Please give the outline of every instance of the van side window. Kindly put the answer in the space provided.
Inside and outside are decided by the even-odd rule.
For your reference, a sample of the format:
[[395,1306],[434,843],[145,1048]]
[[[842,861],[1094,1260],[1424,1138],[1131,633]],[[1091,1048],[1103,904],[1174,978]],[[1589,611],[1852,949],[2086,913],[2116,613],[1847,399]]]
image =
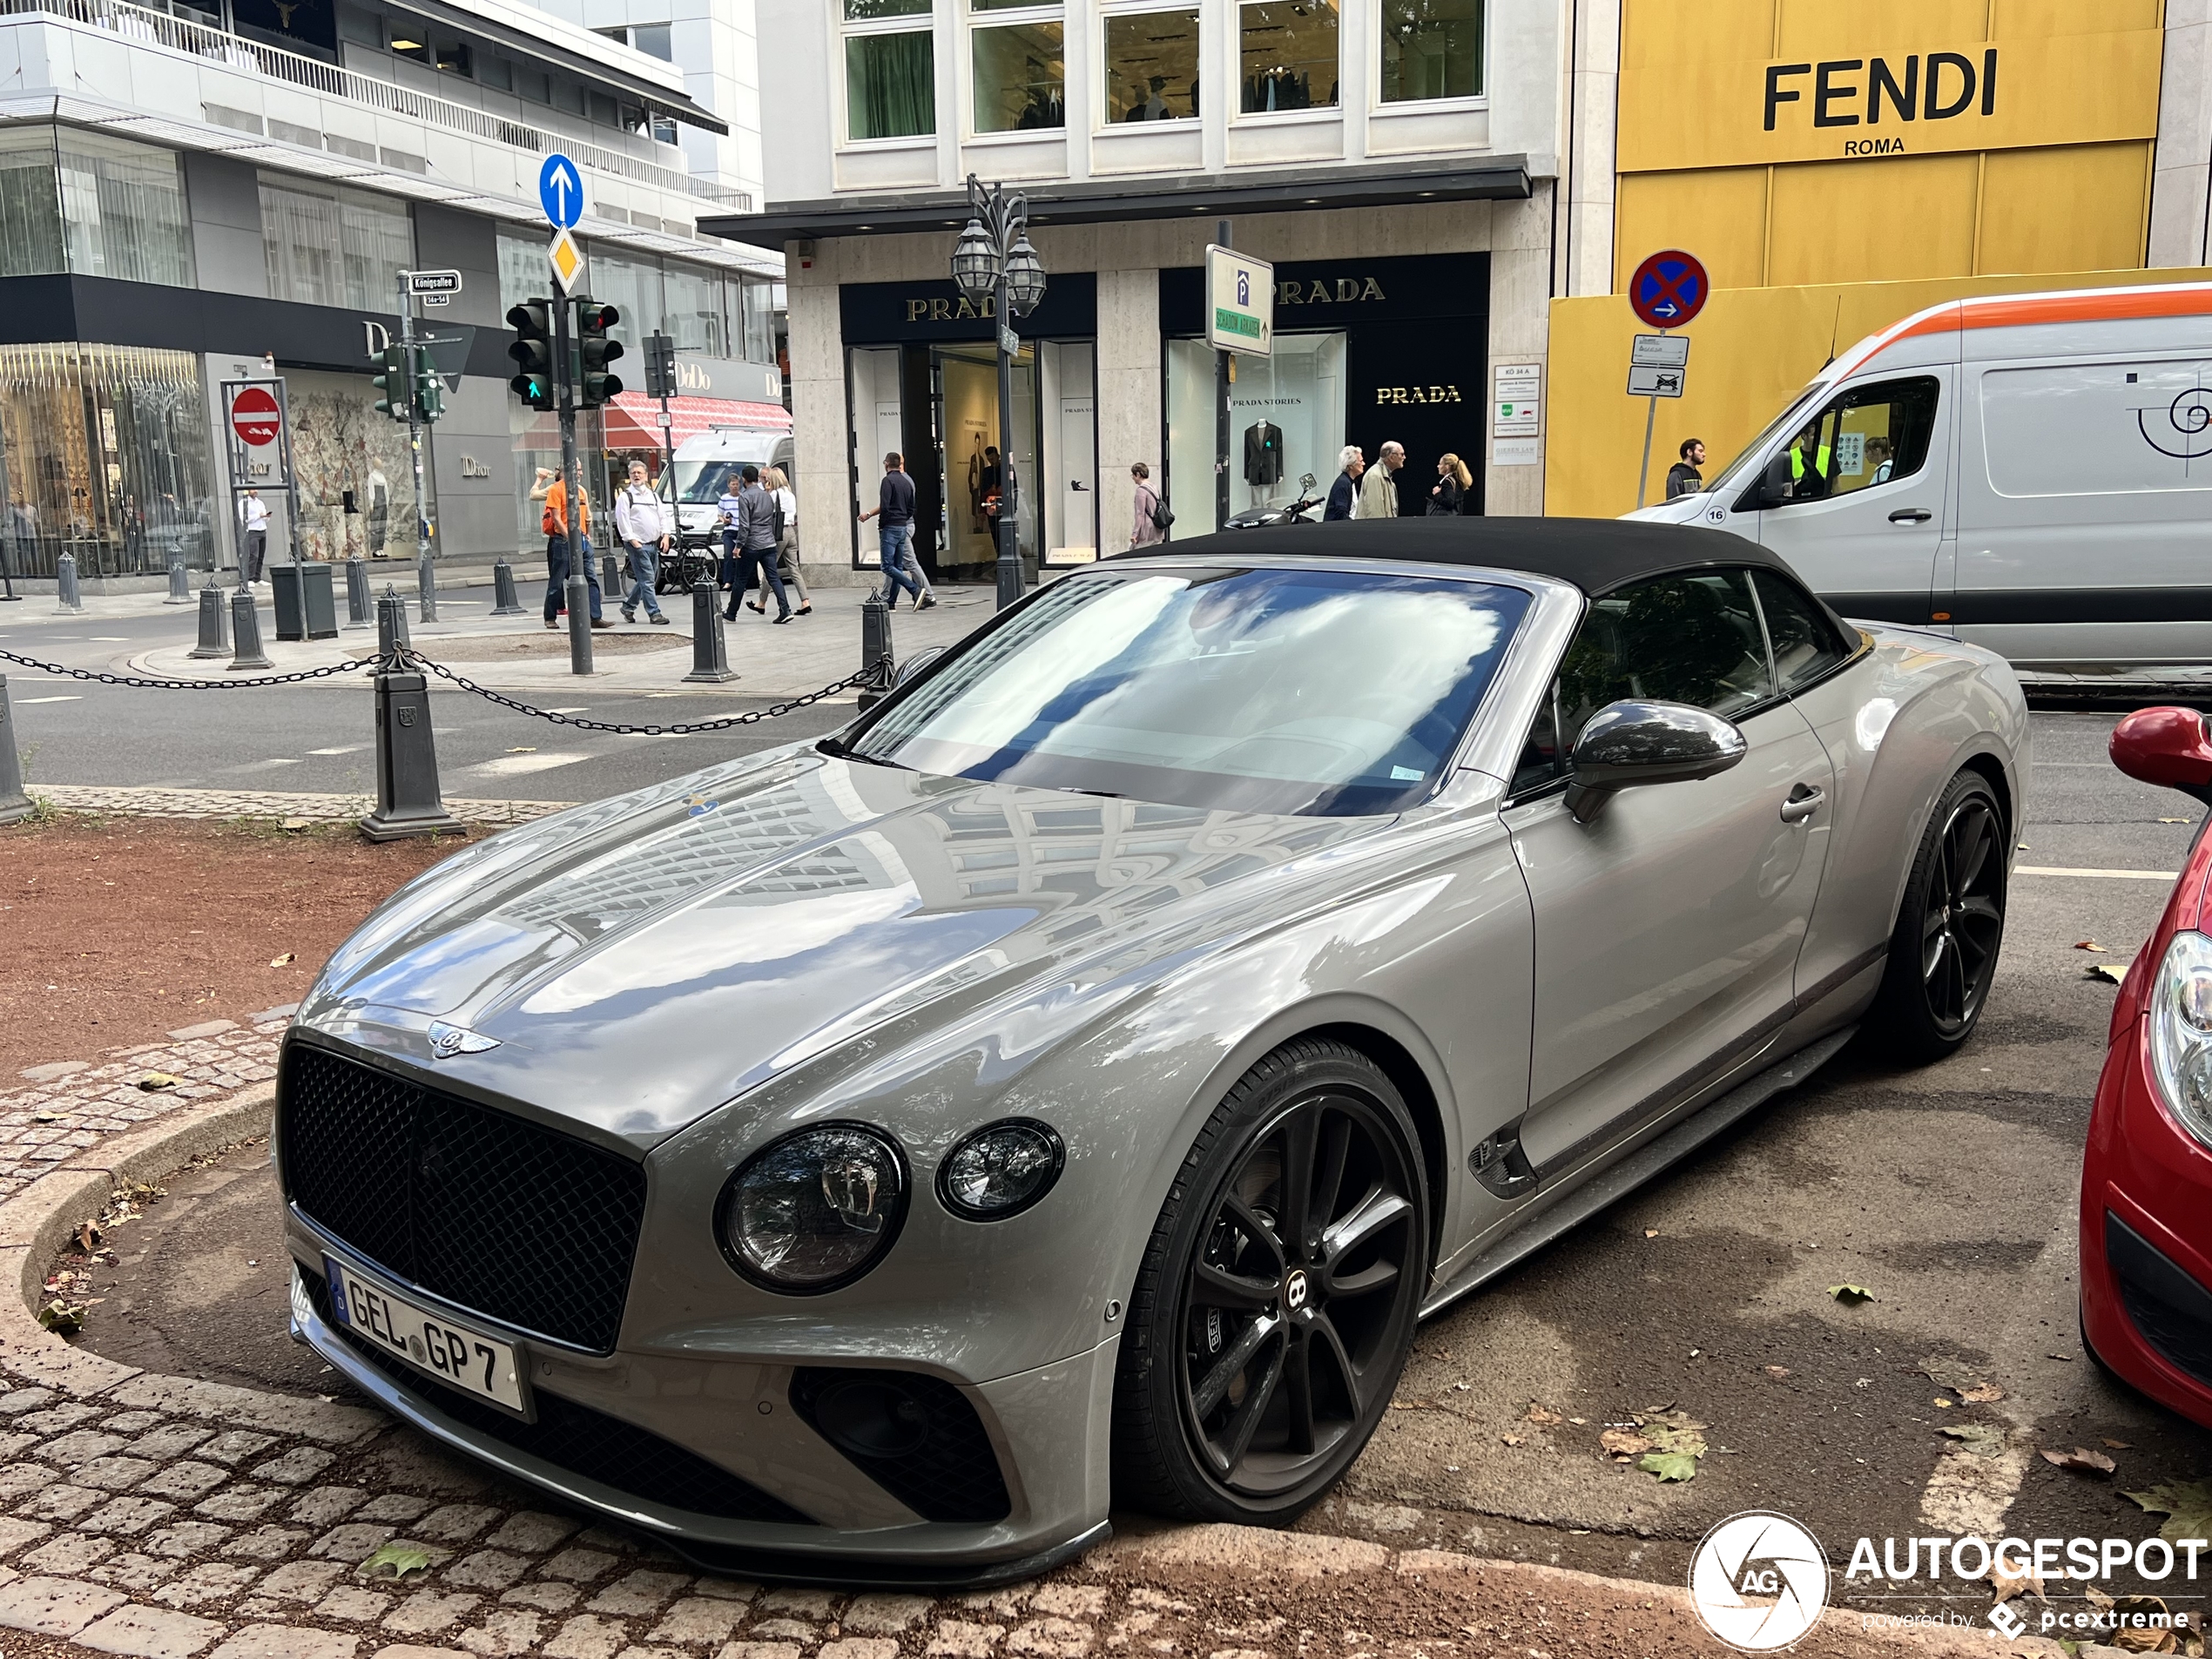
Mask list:
[[1817,679],[1849,658],[1853,646],[1844,639],[1822,609],[1792,583],[1768,570],[1755,570],[1753,579],[1765,621],[1781,689],[1786,695]]
[[1768,461],[1762,482],[1763,505],[1782,507],[1844,495],[1910,478],[1925,466],[1935,423],[1940,387],[1933,376],[1917,376],[1851,388],[1805,422],[1787,447]]

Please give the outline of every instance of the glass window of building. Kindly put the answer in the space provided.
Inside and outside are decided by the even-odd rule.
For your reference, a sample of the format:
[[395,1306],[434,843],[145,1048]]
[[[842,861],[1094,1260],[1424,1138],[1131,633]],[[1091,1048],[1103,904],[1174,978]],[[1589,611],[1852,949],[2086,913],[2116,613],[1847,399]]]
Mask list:
[[1239,23],[1240,108],[1247,114],[1335,106],[1339,102],[1339,10],[1337,0],[1244,0]]
[[411,218],[403,204],[362,192],[275,181],[265,177],[260,185],[266,266],[272,298],[361,310],[389,311],[395,307],[397,273],[412,264]]
[[661,265],[651,256],[619,254],[602,244],[590,248],[587,278],[590,297],[617,307],[618,320],[609,333],[622,342],[629,356],[638,361],[635,366],[626,363],[617,372],[631,371],[624,376],[642,387],[644,341],[647,336],[665,328]]
[[[1065,122],[1063,23],[1054,19],[974,27],[972,33],[974,128],[977,133],[1064,128]],[[976,10],[988,9],[983,0],[976,0]]]
[[70,269],[81,274],[188,287],[194,280],[191,234],[178,158],[172,152],[65,128],[59,138],[61,196]]
[[1103,21],[1104,118],[1111,123],[1191,118],[1200,114],[1198,73],[1199,15],[1196,8],[1107,14]]
[[[680,352],[697,352],[717,357],[730,356],[724,311],[724,284],[718,273],[670,260],[663,267],[667,330]],[[637,385],[644,383],[642,367],[636,375]]]
[[636,49],[664,61],[674,61],[671,25],[665,23],[635,25],[631,30],[631,43]]
[[496,236],[499,277],[499,300],[502,317],[516,304],[529,298],[551,298],[556,291],[550,273],[544,239],[500,229]]
[[0,277],[57,273],[66,269],[56,169],[56,139],[51,127],[0,128]]
[[934,0],[845,0],[847,138],[854,141],[924,136],[935,132],[934,39],[928,25]]
[[1380,97],[1386,102],[1475,97],[1484,92],[1483,0],[1383,0],[1380,17]]
[[745,361],[767,364],[776,361],[775,334],[776,292],[778,286],[765,280],[741,279],[744,331],[743,353]]

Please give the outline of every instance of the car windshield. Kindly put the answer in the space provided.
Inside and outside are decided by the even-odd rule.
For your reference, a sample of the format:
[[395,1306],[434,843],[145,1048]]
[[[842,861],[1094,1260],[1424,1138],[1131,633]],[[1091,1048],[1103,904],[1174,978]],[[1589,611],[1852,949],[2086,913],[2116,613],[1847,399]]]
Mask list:
[[1334,816],[1392,813],[1421,799],[1447,765],[1531,601],[1524,590],[1467,580],[1315,568],[1235,568],[1178,571],[1095,570],[1063,577],[1001,627],[968,644],[892,706],[852,747],[857,757],[929,772],[1210,808]]
[[1739,475],[1764,451],[1771,438],[1811,414],[1811,407],[1828,388],[1830,382],[1817,381],[1801,392],[1704,489],[1709,492],[1723,493],[1742,481]]
[[[679,497],[684,503],[715,504],[725,492],[732,493],[740,486],[742,468],[749,462],[742,457],[676,462],[675,472]],[[750,464],[766,467],[765,455],[754,458]]]

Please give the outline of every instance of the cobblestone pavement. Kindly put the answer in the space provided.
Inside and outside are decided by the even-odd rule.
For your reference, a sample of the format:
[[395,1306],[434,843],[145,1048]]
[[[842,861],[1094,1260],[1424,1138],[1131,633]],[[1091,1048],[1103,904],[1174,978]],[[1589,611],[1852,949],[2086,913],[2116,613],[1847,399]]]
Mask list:
[[[369,795],[266,791],[234,791],[131,786],[86,786],[39,783],[27,786],[30,793],[64,811],[202,819],[250,818],[337,822],[361,819],[375,807],[375,798]],[[453,817],[469,823],[502,826],[523,823],[566,808],[570,801],[446,799],[445,806]]]

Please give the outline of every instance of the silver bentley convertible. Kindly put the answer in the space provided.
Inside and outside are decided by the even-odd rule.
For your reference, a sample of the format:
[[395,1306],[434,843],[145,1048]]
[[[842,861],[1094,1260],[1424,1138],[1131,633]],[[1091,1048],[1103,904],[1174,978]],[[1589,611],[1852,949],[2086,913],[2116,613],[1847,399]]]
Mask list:
[[1257,530],[1109,558],[1030,593],[840,731],[516,828],[441,864],[393,899],[332,958],[286,1042],[277,1128],[299,1334],[363,1392],[435,1439],[720,1569],[797,1580],[974,1584],[1035,1572],[1105,1535],[1109,1507],[1273,1524],[1312,1504],[1358,1455],[1387,1405],[1418,1323],[1696,1148],[1862,1032],[1907,1062],[1943,1056],[1973,1033],[1997,961],[2029,739],[2020,685],[2001,659],[1937,635],[1841,622],[1777,560],[1733,536],[1646,523],[1435,518]]

